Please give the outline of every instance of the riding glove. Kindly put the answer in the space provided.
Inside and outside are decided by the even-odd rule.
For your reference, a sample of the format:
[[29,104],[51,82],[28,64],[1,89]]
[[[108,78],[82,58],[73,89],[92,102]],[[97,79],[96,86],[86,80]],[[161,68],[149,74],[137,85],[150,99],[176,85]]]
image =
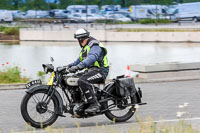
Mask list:
[[63,66],[67,68],[65,69],[68,69],[72,67],[72,64],[68,64],[67,66]]
[[84,68],[83,65],[79,64],[75,66],[73,66],[67,70],[69,70],[69,72],[74,73],[78,70],[82,70]]

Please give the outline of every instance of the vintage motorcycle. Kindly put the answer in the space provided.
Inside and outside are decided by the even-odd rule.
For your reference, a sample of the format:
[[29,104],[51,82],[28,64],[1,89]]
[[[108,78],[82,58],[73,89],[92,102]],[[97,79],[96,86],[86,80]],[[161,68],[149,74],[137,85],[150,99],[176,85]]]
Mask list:
[[60,67],[54,70],[53,62],[53,58],[51,57],[52,64],[43,64],[43,67],[46,74],[51,73],[49,80],[47,85],[43,85],[41,80],[34,80],[27,84],[26,85],[27,90],[25,95],[22,100],[21,105],[21,113],[24,120],[29,124],[34,127],[39,128],[44,128],[52,124],[57,120],[58,116],[65,117],[63,113],[68,113],[77,118],[86,118],[98,115],[104,114],[109,119],[116,122],[122,122],[126,121],[131,118],[134,114],[136,110],[136,104],[140,105],[147,104],[141,102],[142,92],[140,89],[136,90],[134,83],[133,78],[129,78],[124,76],[119,76],[112,80],[108,83],[93,84],[93,88],[98,101],[101,105],[100,112],[96,113],[88,114],[83,111],[89,106],[84,96],[77,83],[79,78],[79,74],[75,73],[70,73],[66,67]]

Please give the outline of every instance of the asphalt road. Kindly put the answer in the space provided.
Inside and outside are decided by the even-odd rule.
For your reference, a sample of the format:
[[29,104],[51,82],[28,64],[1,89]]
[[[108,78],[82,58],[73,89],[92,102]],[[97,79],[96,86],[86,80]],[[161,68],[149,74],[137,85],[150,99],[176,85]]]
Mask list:
[[[150,116],[154,121],[161,120],[172,120],[177,119],[176,113],[179,111],[185,111],[184,118],[191,118],[195,119],[200,117],[200,112],[199,114],[200,106],[199,108],[200,102],[200,80],[192,80],[188,81],[167,82],[155,83],[148,83],[138,84],[135,86],[140,86],[143,92],[143,102],[147,102],[147,105],[140,106],[136,113],[134,117],[130,119],[127,123],[134,122],[132,123],[137,123],[135,116],[136,116],[143,120]],[[7,133],[11,131],[11,130],[18,131],[31,130],[31,127],[27,126],[20,114],[20,103],[22,98],[25,93],[25,90],[7,90],[5,91],[0,91],[0,133]],[[104,115],[86,119],[73,119],[70,115],[66,114],[67,118],[59,118],[52,127],[59,128],[67,128],[76,127],[77,121],[80,125],[80,127],[95,126],[97,122],[99,125],[106,124],[112,124],[112,122],[107,119]],[[183,105],[184,103],[188,103],[188,106],[184,108],[179,108],[179,105]],[[196,125],[200,123],[200,120],[195,121]]]

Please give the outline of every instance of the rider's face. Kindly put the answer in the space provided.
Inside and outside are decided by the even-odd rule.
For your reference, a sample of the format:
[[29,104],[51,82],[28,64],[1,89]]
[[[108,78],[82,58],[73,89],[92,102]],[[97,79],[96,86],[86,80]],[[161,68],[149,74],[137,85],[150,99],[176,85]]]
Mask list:
[[88,38],[87,38],[83,40],[79,40],[82,47],[84,47],[87,43]]

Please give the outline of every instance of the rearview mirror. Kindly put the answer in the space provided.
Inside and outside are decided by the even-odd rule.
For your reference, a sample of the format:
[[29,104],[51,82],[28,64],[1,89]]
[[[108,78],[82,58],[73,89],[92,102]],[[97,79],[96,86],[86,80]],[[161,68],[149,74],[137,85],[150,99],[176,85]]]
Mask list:
[[52,57],[50,57],[51,62],[53,63],[54,62],[54,58]]

